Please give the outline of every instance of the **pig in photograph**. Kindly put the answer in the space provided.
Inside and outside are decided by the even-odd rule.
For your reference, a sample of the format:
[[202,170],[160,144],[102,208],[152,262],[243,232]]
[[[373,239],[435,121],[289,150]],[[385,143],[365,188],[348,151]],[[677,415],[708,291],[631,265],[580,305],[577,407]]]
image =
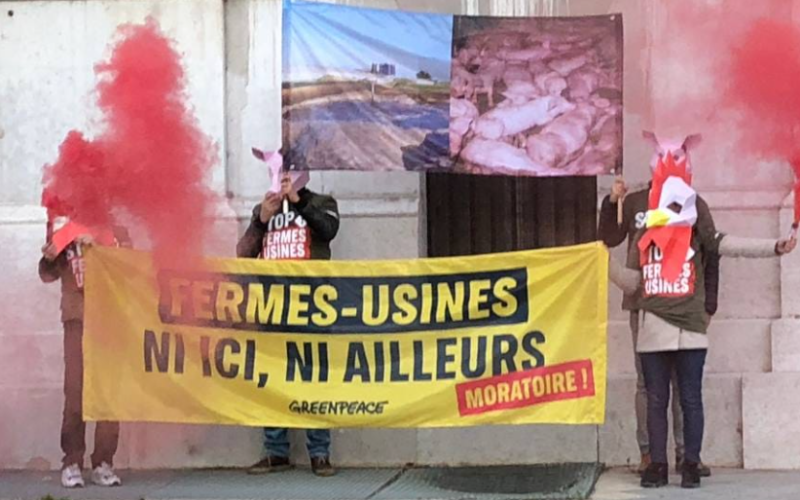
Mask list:
[[537,176],[552,175],[595,175],[620,173],[622,150],[622,22],[619,15],[573,18],[538,18],[456,17],[454,21],[451,102],[453,107],[450,114],[450,151],[455,171],[475,173]]

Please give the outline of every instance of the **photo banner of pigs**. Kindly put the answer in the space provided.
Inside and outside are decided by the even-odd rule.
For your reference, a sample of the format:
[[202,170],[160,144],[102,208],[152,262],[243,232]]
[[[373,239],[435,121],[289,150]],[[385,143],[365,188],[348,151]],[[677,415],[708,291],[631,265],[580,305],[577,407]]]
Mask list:
[[623,35],[621,15],[557,18],[457,16],[374,9],[311,2],[283,0],[283,82],[282,91],[283,145],[287,167],[299,170],[422,171],[521,176],[589,176],[622,173],[622,113]]

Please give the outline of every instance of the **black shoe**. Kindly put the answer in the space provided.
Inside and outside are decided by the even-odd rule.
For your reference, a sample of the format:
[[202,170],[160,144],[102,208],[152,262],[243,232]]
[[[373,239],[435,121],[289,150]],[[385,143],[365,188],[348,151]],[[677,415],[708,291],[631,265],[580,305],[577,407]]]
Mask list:
[[681,487],[684,488],[699,488],[701,483],[699,465],[700,464],[686,461],[683,465]]
[[292,466],[288,457],[267,456],[262,460],[251,466],[247,470],[247,474],[264,474],[285,471],[291,469]]
[[644,472],[641,479],[640,485],[645,488],[656,488],[668,485],[668,472],[669,474],[668,464],[662,463],[651,463]]
[[336,471],[330,462],[329,457],[312,457],[311,462],[312,472],[316,475],[322,477],[330,477],[336,474]]
[[[710,468],[703,463],[699,461],[698,466],[699,473],[701,478],[706,476],[706,478],[711,476],[711,472]],[[683,468],[683,458],[676,455],[676,474],[682,474]]]

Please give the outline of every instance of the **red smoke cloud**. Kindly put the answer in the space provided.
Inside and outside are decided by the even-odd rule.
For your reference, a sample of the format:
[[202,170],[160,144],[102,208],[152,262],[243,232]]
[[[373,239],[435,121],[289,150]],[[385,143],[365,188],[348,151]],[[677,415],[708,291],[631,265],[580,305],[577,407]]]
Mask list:
[[[792,165],[796,178],[800,180],[800,147],[796,133],[800,124],[800,29],[788,22],[763,18],[757,21],[748,29],[741,41],[733,47],[729,76],[730,87],[725,96],[725,104],[740,110],[743,118],[740,124],[745,148],[763,158],[785,160]],[[795,185],[795,222],[800,221],[800,184]]]
[[205,226],[214,198],[204,183],[216,159],[216,147],[202,131],[186,104],[185,77],[178,53],[153,19],[149,18],[143,25],[123,25],[118,30],[118,37],[109,60],[96,65],[98,104],[103,114],[104,130],[96,137],[88,139],[79,131],[70,131],[61,146],[58,160],[45,170],[45,202],[56,200],[73,220],[88,225],[106,226],[119,222],[120,214],[125,212],[138,219],[152,241],[157,259],[162,263],[174,264],[185,258],[188,252],[199,252]]
[[[746,8],[723,1],[672,0],[654,4],[655,19],[654,52],[667,59],[668,72],[661,72],[659,77],[672,79],[674,86],[683,81],[704,83],[701,87],[687,83],[678,92],[672,91],[666,95],[678,96],[671,109],[665,109],[662,118],[667,122],[681,122],[689,133],[696,127],[705,132],[730,133],[729,122],[735,125],[737,138],[729,144],[735,148],[736,165],[746,166],[757,160],[782,160],[793,167],[797,178],[800,173],[800,152],[794,132],[800,124],[800,29],[792,23],[794,4],[785,0],[764,0],[748,3]],[[800,205],[797,205],[795,219],[800,221]],[[800,203],[800,186],[796,186],[796,199]]]

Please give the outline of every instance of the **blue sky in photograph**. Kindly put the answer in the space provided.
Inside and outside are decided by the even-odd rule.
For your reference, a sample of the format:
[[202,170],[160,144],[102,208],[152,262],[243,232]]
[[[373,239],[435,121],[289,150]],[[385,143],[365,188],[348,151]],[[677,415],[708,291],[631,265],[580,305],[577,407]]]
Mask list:
[[351,72],[368,71],[373,63],[394,63],[397,77],[414,78],[419,70],[427,71],[438,81],[449,81],[452,37],[452,16],[447,15],[361,8],[314,2],[284,0],[283,23],[283,67],[284,81],[299,81],[317,78],[333,72]]

